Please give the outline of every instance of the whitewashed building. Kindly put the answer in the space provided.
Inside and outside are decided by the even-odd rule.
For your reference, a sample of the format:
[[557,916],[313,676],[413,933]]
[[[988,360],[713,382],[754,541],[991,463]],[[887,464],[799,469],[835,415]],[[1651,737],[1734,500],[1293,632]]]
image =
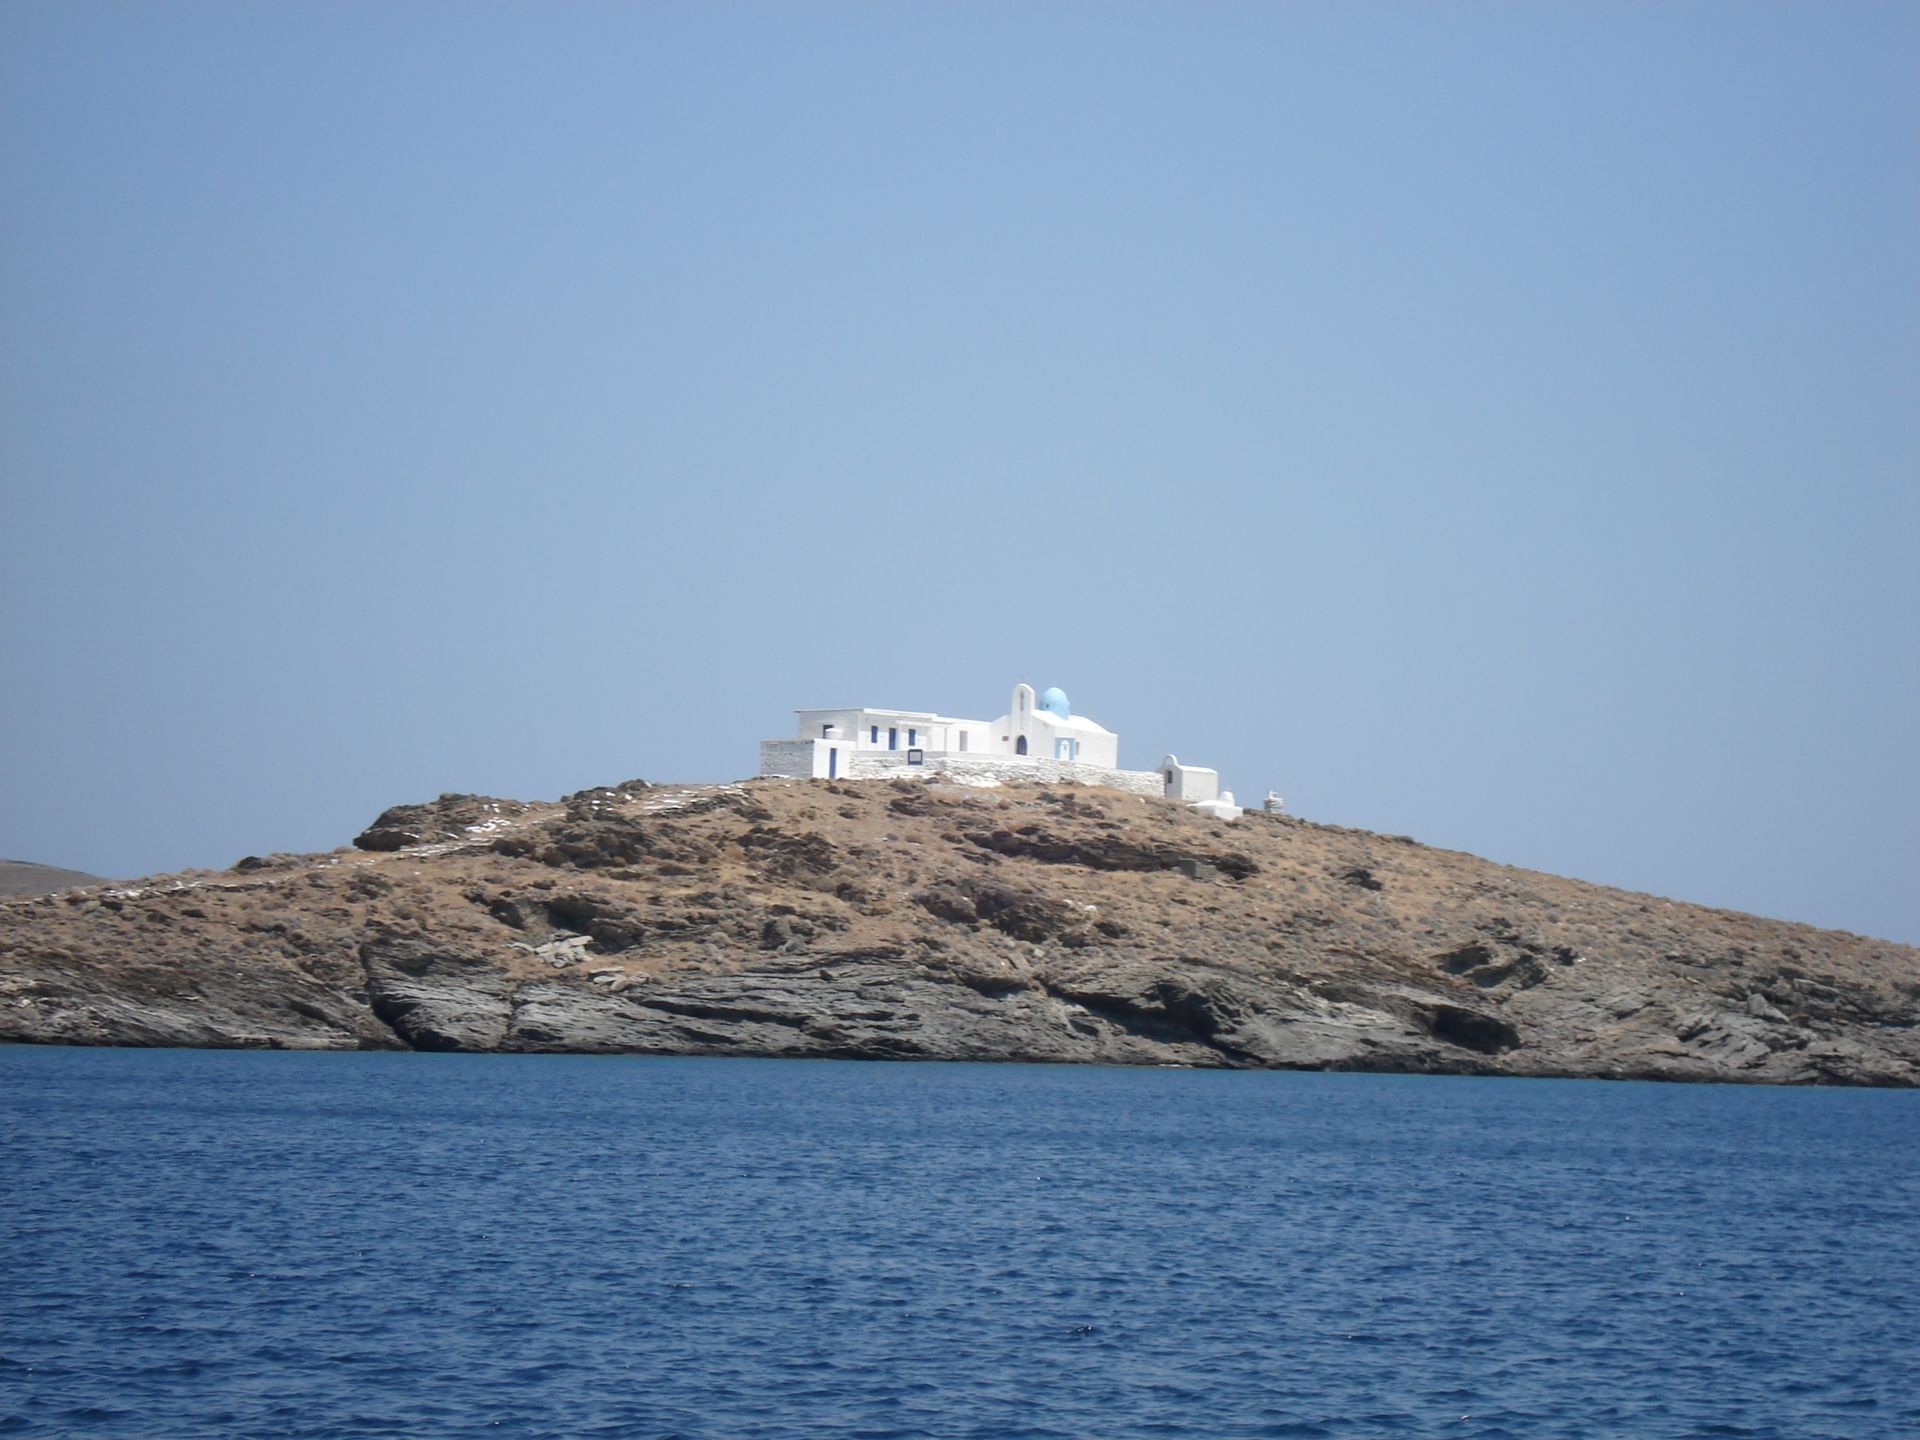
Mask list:
[[1226,819],[1238,815],[1230,793],[1219,792],[1217,771],[1182,765],[1170,755],[1157,771],[1130,771],[1118,767],[1118,735],[1086,717],[1073,714],[1066,693],[1053,687],[1037,695],[1024,681],[1013,688],[1007,713],[993,721],[972,720],[926,712],[866,707],[796,710],[797,732],[793,739],[762,741],[760,775],[794,778],[876,778],[933,771],[979,782],[1007,780],[1071,780],[1184,799]]

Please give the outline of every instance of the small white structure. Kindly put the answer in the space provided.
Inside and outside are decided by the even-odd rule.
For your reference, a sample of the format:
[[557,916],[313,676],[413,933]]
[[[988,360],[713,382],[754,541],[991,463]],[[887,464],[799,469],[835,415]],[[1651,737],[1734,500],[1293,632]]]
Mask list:
[[1242,807],[1237,806],[1232,791],[1223,791],[1214,799],[1194,802],[1192,807],[1218,819],[1235,820],[1243,813]]
[[1003,780],[1072,780],[1210,804],[1238,815],[1229,793],[1222,808],[1217,771],[1181,765],[1170,755],[1159,772],[1131,771],[1118,768],[1118,735],[1090,719],[1073,713],[1067,695],[1056,687],[1038,694],[1024,681],[1013,688],[1007,713],[991,722],[916,711],[862,707],[796,710],[797,732],[795,739],[761,741],[760,775],[794,778],[865,779],[934,771],[982,784]]
[[1195,804],[1215,801],[1219,796],[1220,791],[1218,771],[1214,769],[1180,764],[1176,756],[1169,754],[1161,762],[1161,772],[1165,786],[1165,792],[1169,797],[1183,799]]

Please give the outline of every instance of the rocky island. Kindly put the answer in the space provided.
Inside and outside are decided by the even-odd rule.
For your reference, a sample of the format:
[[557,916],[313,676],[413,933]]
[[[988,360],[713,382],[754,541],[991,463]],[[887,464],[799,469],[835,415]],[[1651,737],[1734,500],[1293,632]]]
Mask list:
[[625,783],[539,804],[461,795],[388,810],[349,847],[325,854],[249,857],[225,872],[197,871],[0,901],[0,1041],[72,1044],[1000,1060],[1906,1086],[1920,1081],[1920,952],[1913,947],[1555,878],[1396,838],[1257,812],[1231,824],[1172,801],[1090,786],[764,779],[709,787]]

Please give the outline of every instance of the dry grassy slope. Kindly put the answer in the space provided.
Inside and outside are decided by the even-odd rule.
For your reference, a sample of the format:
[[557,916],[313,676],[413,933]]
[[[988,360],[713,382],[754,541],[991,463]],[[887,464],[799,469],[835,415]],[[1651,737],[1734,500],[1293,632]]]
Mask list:
[[934,783],[753,781],[722,787],[614,787],[543,805],[459,797],[388,812],[351,848],[0,905],[0,1037],[40,1042],[605,1051],[1051,1060],[1616,1076],[1798,1083],[1913,1084],[1920,1075],[1920,953],[1910,947],[1657,899],[1493,864],[1391,837],[1256,815],[1229,826],[1172,803],[1068,785],[981,789]]

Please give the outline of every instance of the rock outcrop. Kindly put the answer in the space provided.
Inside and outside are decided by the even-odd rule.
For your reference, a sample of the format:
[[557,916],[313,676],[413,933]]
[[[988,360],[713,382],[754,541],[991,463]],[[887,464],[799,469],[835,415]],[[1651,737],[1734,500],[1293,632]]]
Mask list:
[[525,813],[528,807],[525,803],[475,795],[450,793],[428,803],[396,805],[381,813],[352,843],[359,849],[375,852],[389,852],[436,842],[466,841],[471,835]]
[[346,850],[249,858],[234,868],[91,887],[0,904],[0,1040],[59,1043],[1015,1060],[1886,1085],[1920,1083],[1920,952],[1898,944],[1605,889],[1385,837],[1256,812],[1229,826],[1178,804],[1071,785],[984,789],[930,781],[790,782],[662,788],[635,781],[539,805],[462,795],[388,810]]

